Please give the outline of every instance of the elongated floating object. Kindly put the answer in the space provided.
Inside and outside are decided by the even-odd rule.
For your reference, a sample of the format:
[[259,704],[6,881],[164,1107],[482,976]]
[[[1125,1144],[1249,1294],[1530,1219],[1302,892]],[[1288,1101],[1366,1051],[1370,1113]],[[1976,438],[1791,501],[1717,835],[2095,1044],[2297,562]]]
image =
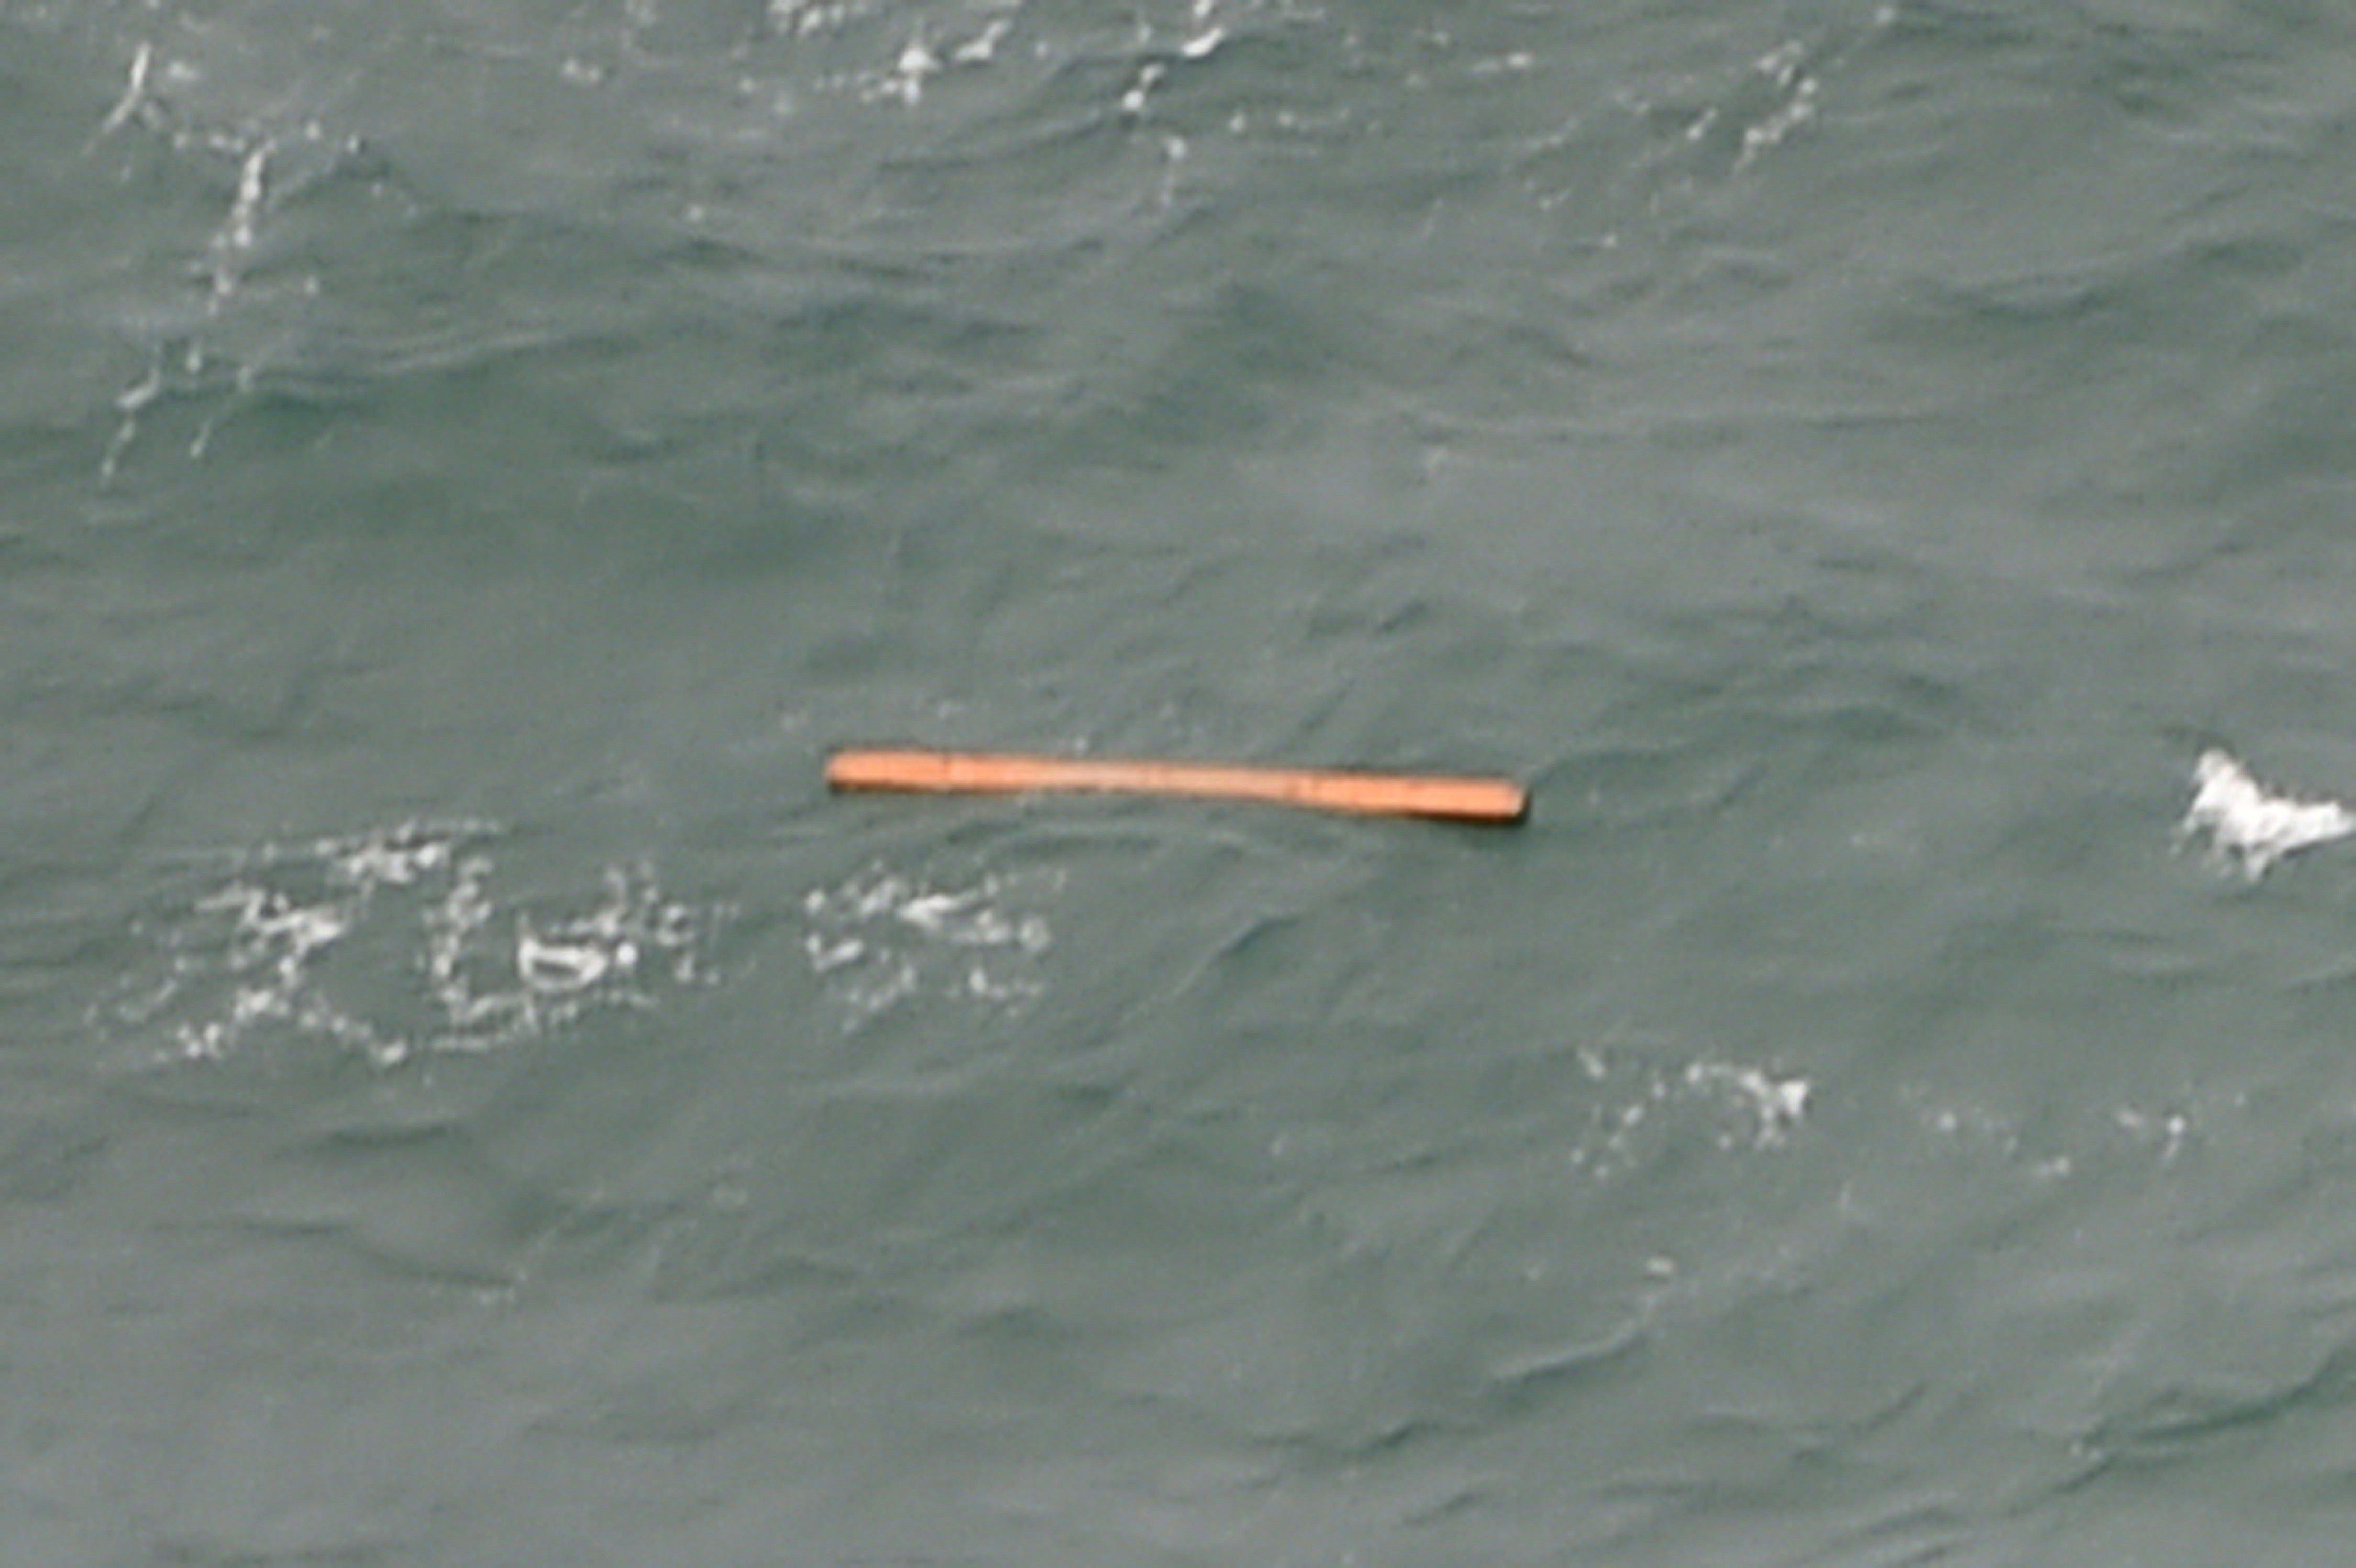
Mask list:
[[1087,792],[1151,795],[1263,802],[1344,813],[1414,816],[1501,826],[1519,824],[1527,816],[1527,791],[1510,780],[1489,777],[1387,773],[1349,770],[1323,770],[905,749],[849,749],[834,753],[826,765],[826,781],[834,790],[958,793]]

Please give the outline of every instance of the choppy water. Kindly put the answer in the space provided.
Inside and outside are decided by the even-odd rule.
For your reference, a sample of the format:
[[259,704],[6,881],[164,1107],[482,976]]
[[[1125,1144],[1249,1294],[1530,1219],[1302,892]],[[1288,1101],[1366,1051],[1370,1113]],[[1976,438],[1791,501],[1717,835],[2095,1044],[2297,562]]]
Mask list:
[[[2211,1564],[2337,1561],[2356,1515],[2356,859],[2231,812],[2356,799],[2356,23],[2299,0],[1390,5],[1372,0],[0,4],[0,1560],[34,1563]],[[1505,833],[1158,803],[829,799],[822,756],[861,740],[1510,773],[1537,791],[1531,824]]]

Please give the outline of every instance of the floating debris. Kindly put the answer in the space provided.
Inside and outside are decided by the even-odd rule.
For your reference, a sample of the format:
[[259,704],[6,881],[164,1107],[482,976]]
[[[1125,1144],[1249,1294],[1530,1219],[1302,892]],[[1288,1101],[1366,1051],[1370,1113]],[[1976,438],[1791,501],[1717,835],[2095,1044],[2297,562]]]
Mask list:
[[2194,770],[2196,792],[2180,829],[2186,838],[2206,836],[2215,858],[2237,859],[2244,875],[2254,882],[2281,857],[2356,833],[2356,815],[2335,800],[2303,799],[2273,792],[2259,783],[2241,762],[2222,749],[2212,748],[2202,752]]

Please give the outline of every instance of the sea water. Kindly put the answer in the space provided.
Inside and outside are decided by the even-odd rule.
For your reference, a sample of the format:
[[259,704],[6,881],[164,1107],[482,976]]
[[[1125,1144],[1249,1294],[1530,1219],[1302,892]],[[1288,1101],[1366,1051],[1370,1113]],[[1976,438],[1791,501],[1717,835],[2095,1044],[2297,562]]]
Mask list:
[[[0,0],[0,1561],[30,1563],[1506,1564],[2319,1563],[2356,1528],[2356,863],[2339,844],[2355,793],[2356,24],[2294,1],[1676,0],[1411,7],[1373,0]],[[1531,821],[1497,832],[1181,802],[830,797],[823,757],[854,741],[1505,773],[1532,785]]]

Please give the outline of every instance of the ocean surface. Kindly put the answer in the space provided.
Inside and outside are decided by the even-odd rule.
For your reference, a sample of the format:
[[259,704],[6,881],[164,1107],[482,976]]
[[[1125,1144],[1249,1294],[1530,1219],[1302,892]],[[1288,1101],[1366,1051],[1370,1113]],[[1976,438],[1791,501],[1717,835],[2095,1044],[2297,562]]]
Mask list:
[[[1638,1567],[2325,1564],[2356,1557],[2356,12],[2321,0],[0,0],[0,1564]],[[1532,786],[1530,821],[1501,831],[1178,801],[830,796],[824,758],[859,742],[1503,773]]]

